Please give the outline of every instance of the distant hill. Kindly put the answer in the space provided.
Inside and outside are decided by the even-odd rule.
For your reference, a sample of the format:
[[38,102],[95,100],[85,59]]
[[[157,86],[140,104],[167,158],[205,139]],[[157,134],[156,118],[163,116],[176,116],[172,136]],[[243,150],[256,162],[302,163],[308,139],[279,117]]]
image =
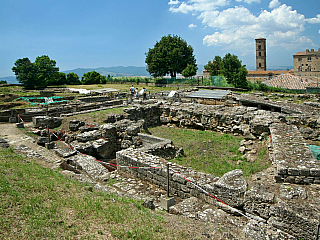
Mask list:
[[[122,66],[118,66],[116,67],[111,67],[89,68],[77,68],[77,69],[62,71],[66,74],[72,72],[76,73],[80,78],[84,75],[83,74],[91,71],[95,71],[100,73],[102,75],[106,76],[110,75],[111,76],[118,77],[125,76],[123,77],[143,76],[150,77],[150,73],[146,71],[146,67],[142,67],[128,66],[126,67]],[[266,69],[271,71],[276,70],[288,70],[293,69],[293,66],[271,66]],[[18,82],[15,76],[10,76],[6,77],[0,77],[0,80],[5,80],[10,84],[17,84]],[[202,75],[202,71],[204,70],[204,65],[199,64],[198,67],[198,75]],[[247,66],[248,71],[249,70],[255,70],[255,66]]]
[[[83,74],[87,72],[94,71],[98,72],[102,75],[108,76],[106,75],[108,75],[116,77],[125,76],[125,77],[142,76],[150,77],[150,75],[148,71],[147,73],[146,67],[138,67],[130,66],[126,67],[122,66],[119,66],[115,67],[110,67],[90,68],[79,68],[71,70],[63,71],[65,73],[75,72],[80,78],[84,75]],[[202,74],[202,72],[204,69],[204,65],[198,65],[198,74]]]
[[146,71],[146,67],[138,67],[130,66],[126,67],[122,66],[118,66],[116,67],[110,67],[90,68],[79,68],[71,70],[63,71],[65,74],[72,72],[76,73],[80,78],[84,75],[83,74],[91,71],[95,71],[101,74],[106,76],[108,75],[116,77],[123,76],[131,77],[136,76],[143,76],[150,77],[150,73]]
[[8,84],[18,84],[19,83],[15,76],[9,76],[7,77],[0,77],[0,80],[4,80],[7,81]]

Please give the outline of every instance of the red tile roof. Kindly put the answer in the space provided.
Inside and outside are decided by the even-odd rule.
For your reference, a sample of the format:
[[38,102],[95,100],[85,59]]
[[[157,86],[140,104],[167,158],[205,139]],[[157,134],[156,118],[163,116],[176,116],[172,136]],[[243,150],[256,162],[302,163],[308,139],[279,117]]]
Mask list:
[[276,87],[280,87],[286,89],[304,90],[312,83],[313,85],[313,81],[309,79],[305,78],[297,77],[287,73],[273,78],[268,80],[263,81],[262,83],[266,84],[268,86]]

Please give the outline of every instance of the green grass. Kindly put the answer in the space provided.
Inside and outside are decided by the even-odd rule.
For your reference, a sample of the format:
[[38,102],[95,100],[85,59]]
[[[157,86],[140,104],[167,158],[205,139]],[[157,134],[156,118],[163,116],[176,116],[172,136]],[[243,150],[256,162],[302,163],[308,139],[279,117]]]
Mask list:
[[106,240],[111,237],[119,239],[182,239],[186,236],[182,232],[168,231],[163,214],[157,213],[143,207],[141,202],[98,191],[85,187],[86,185],[72,180],[51,169],[44,168],[31,160],[26,161],[23,157],[15,154],[13,149],[0,149],[0,239],[95,239],[102,235]]
[[27,96],[40,95],[40,91],[34,90],[25,91],[23,87],[19,86],[11,86],[9,87],[0,87],[0,93],[3,94],[14,94],[18,95],[22,97],[23,96]]
[[238,150],[242,138],[233,136],[234,135],[223,134],[211,131],[202,131],[177,128],[170,128],[166,126],[162,126],[149,129],[153,135],[169,139],[171,139],[175,145],[184,149],[185,155],[172,160],[172,161],[182,165],[191,167],[196,170],[212,174],[216,176],[221,176],[227,172],[236,169],[242,169],[245,177],[250,177],[253,173],[258,172],[268,167],[269,163],[265,161],[265,159],[267,152],[267,147],[263,148],[258,154],[258,159],[254,162],[248,162]]

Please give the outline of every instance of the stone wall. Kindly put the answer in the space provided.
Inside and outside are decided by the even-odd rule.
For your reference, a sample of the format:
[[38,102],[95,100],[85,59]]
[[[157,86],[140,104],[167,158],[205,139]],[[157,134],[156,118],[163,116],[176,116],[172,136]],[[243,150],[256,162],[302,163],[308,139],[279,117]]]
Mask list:
[[[193,196],[211,204],[215,205],[229,213],[237,215],[239,210],[251,218],[260,221],[261,225],[270,226],[290,234],[299,239],[310,239],[310,236],[315,236],[317,230],[319,214],[311,207],[306,204],[301,204],[297,207],[293,202],[283,200],[267,188],[262,186],[254,186],[250,189],[247,188],[247,182],[242,176],[242,170],[235,170],[227,173],[220,178],[204,173],[198,172],[189,168],[174,164],[170,164],[169,176],[170,180],[170,194],[184,199]],[[138,166],[142,168],[133,168],[133,169],[118,167],[122,171],[126,171],[143,180],[148,181],[159,186],[164,189],[167,189],[167,161],[161,158],[132,149],[127,149],[117,153],[117,164],[123,166]],[[216,197],[233,208],[228,207],[224,204],[212,197],[207,195],[194,185],[195,184]],[[150,167],[163,167],[160,169],[147,169]],[[180,175],[182,175],[194,183],[192,184]],[[240,209],[236,212],[234,208]]]
[[[244,194],[247,189],[247,185],[242,175],[242,170],[235,170],[226,174],[221,178],[215,177],[209,174],[198,172],[189,168],[174,163],[170,165],[169,175],[170,181],[170,194],[184,198],[188,198],[192,196],[213,204],[217,201],[201,191],[179,174],[181,174],[199,186],[228,204],[233,207],[242,207],[244,203]],[[157,185],[165,189],[167,188],[167,178],[168,174],[167,169],[167,161],[161,158],[133,149],[128,149],[117,152],[117,164],[124,166],[153,167],[163,167],[160,169],[137,169],[119,168],[123,171],[128,171],[137,177]]]
[[281,124],[273,124],[270,126],[272,149],[270,156],[270,158],[276,165],[276,170],[275,179],[279,182],[287,182],[301,184],[320,183],[320,161],[317,161],[314,157],[306,142],[299,131],[297,127],[293,125]]
[[22,119],[26,122],[31,122],[33,117],[40,116],[45,116],[47,115],[53,117],[57,117],[78,114],[85,111],[92,110],[104,110],[102,109],[114,106],[118,106],[123,104],[123,100],[112,100],[112,101],[84,104],[70,104],[62,105],[54,107],[51,106],[47,108],[46,107],[36,108],[17,109],[5,110],[0,111],[0,122],[9,122],[11,117],[14,119],[10,122],[18,122],[18,113]]

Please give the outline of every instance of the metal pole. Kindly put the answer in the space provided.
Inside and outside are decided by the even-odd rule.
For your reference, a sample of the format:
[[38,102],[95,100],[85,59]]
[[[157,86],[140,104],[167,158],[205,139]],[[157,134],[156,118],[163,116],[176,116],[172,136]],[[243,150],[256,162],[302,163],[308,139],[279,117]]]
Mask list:
[[169,190],[170,179],[169,178],[170,174],[169,173],[169,161],[167,164],[167,197],[169,198],[170,197]]
[[48,143],[50,143],[50,135],[49,126],[47,122],[47,129],[48,139]]
[[316,239],[317,240],[319,240],[320,228],[320,220],[319,222],[317,230]]

